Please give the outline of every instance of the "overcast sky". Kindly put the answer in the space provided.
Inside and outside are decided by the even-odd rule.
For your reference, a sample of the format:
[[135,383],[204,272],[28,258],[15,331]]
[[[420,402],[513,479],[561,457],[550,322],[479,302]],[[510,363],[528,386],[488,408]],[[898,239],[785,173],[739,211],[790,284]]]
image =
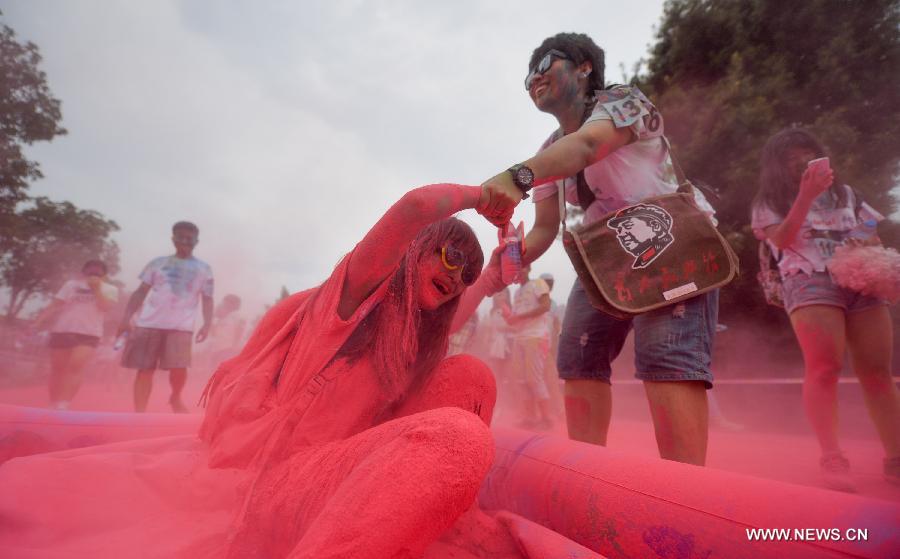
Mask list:
[[[621,64],[630,69],[646,55],[662,12],[662,0],[492,1],[175,1],[6,0],[0,3],[6,25],[39,46],[51,90],[61,101],[67,135],[29,149],[29,155],[40,162],[46,178],[33,184],[31,192],[96,210],[118,222],[123,281],[134,289],[141,267],[153,257],[171,253],[170,226],[179,219],[199,224],[202,239],[194,254],[213,265],[219,298],[230,291],[245,297],[248,316],[276,297],[282,284],[293,292],[319,283],[397,198],[412,187],[441,181],[476,185],[512,164],[530,157],[557,125],[552,117],[535,110],[522,85],[531,52],[544,38],[561,31],[587,32],[606,52],[608,81],[622,81]],[[534,273],[552,272],[558,279],[553,298],[563,303],[575,277],[559,242],[534,265]],[[496,245],[496,230],[471,210],[459,215],[477,231],[486,254]],[[534,221],[530,199],[518,207],[515,220]]]

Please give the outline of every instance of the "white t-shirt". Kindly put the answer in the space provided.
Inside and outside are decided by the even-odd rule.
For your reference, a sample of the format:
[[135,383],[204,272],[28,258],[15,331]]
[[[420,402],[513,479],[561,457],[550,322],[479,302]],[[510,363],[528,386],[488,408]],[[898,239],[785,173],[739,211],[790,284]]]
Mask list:
[[212,298],[214,285],[211,267],[203,261],[193,257],[182,259],[173,255],[154,259],[145,268],[139,277],[142,282],[149,285],[150,289],[135,321],[137,327],[176,330],[192,332],[199,307],[201,294]]
[[[608,213],[640,202],[650,197],[674,193],[678,187],[667,149],[662,139],[664,128],[662,117],[655,107],[635,86],[618,86],[610,89],[596,92],[597,102],[586,123],[602,120],[611,120],[617,128],[629,128],[637,139],[633,142],[619,148],[601,160],[583,169],[585,180],[596,198],[586,210],[584,223],[588,224],[598,220]],[[568,203],[578,206],[577,177],[573,176],[539,186],[534,189],[532,197],[534,204],[549,197],[556,197],[560,186],[565,187],[565,198]],[[712,217],[715,212],[700,191],[694,188],[695,198],[699,207]],[[558,129],[542,144],[539,153],[563,137],[562,130]]]
[[[885,217],[863,201],[857,202],[854,191],[848,186],[843,185],[847,192],[847,204],[843,207],[838,207],[836,198],[828,190],[816,198],[803,222],[794,242],[782,252],[769,240],[766,241],[778,261],[779,271],[783,278],[801,271],[808,274],[825,271],[827,263],[833,255],[835,248],[845,241],[847,233],[863,221],[870,220],[881,221]],[[752,214],[752,228],[758,239],[766,238],[764,228],[782,223],[786,219],[767,206],[754,206]]]
[[[549,286],[543,279],[534,279],[521,286],[514,295],[513,308],[513,314],[523,314],[539,308],[541,296],[550,294]],[[512,335],[517,338],[546,338],[549,334],[547,318],[546,314],[541,314],[516,323],[512,327]]]
[[[103,329],[104,311],[99,308],[97,297],[84,278],[68,280],[56,294],[55,298],[65,303],[51,330],[52,333],[75,333],[91,336],[102,337]],[[100,289],[106,299],[115,303],[118,299],[118,290],[113,286],[105,282],[100,284]]]

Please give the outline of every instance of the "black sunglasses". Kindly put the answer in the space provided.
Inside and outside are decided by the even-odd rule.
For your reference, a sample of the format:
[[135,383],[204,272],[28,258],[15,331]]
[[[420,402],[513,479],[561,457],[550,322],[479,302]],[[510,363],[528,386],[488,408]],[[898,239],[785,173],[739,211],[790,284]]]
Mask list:
[[452,271],[462,267],[461,278],[464,285],[471,286],[476,280],[481,271],[467,266],[467,256],[463,251],[450,245],[445,245],[440,249],[441,259],[443,264],[446,269]]
[[525,89],[530,90],[532,83],[538,76],[542,75],[548,71],[552,65],[554,59],[572,60],[570,56],[556,49],[550,49],[541,59],[538,63],[529,73],[525,79]]

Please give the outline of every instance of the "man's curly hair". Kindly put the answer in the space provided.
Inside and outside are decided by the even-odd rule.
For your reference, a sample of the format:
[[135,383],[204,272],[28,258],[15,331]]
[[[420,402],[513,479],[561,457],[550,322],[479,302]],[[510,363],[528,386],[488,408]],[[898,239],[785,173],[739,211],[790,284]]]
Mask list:
[[588,35],[580,33],[560,33],[546,39],[533,52],[529,64],[529,71],[536,66],[548,50],[555,49],[561,51],[569,55],[576,66],[588,60],[592,65],[592,71],[588,78],[588,93],[604,89],[605,73],[605,53]]

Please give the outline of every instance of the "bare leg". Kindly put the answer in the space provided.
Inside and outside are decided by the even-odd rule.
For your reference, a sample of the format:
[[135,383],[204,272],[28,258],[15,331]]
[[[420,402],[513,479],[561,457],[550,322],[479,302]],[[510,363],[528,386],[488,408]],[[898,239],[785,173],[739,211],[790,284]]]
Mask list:
[[599,380],[567,380],[565,382],[565,404],[568,433],[570,439],[599,445],[606,446],[611,417],[612,406],[611,385]]
[[845,323],[845,314],[841,308],[822,305],[814,305],[796,309],[790,316],[793,328],[802,351],[805,365],[805,375],[803,389],[803,399],[807,416],[818,438],[823,454],[840,452],[837,434],[837,380],[842,369],[846,344]]
[[550,391],[546,381],[544,366],[548,348],[544,339],[538,338],[524,338],[519,340],[521,351],[526,383],[528,414],[526,421],[538,428],[549,428],[552,424],[550,416]]
[[95,352],[95,348],[88,346],[75,346],[71,351],[69,359],[68,370],[64,377],[62,388],[62,396],[65,401],[71,402],[77,393],[82,381],[82,374],[85,364],[91,359]]
[[708,407],[705,382],[699,381],[687,381],[665,382],[643,381],[653,419],[660,458],[698,465],[705,465],[708,437]]
[[153,379],[154,370],[137,370],[134,386],[134,401],[135,411],[140,412],[145,412],[146,410],[150,395],[152,391]]
[[847,315],[847,338],[854,370],[860,381],[869,413],[877,429],[888,458],[900,457],[900,396],[890,372],[890,365],[892,361],[892,344],[893,336],[891,319],[888,307],[881,306]]
[[65,402],[64,389],[65,377],[67,373],[69,359],[72,349],[70,348],[51,348],[50,355],[51,372],[48,386],[49,398],[52,407],[59,406]]
[[172,393],[169,401],[172,408],[175,413],[187,413],[188,411],[181,398],[182,391],[186,383],[187,373],[187,368],[177,368],[169,370],[169,377]]

